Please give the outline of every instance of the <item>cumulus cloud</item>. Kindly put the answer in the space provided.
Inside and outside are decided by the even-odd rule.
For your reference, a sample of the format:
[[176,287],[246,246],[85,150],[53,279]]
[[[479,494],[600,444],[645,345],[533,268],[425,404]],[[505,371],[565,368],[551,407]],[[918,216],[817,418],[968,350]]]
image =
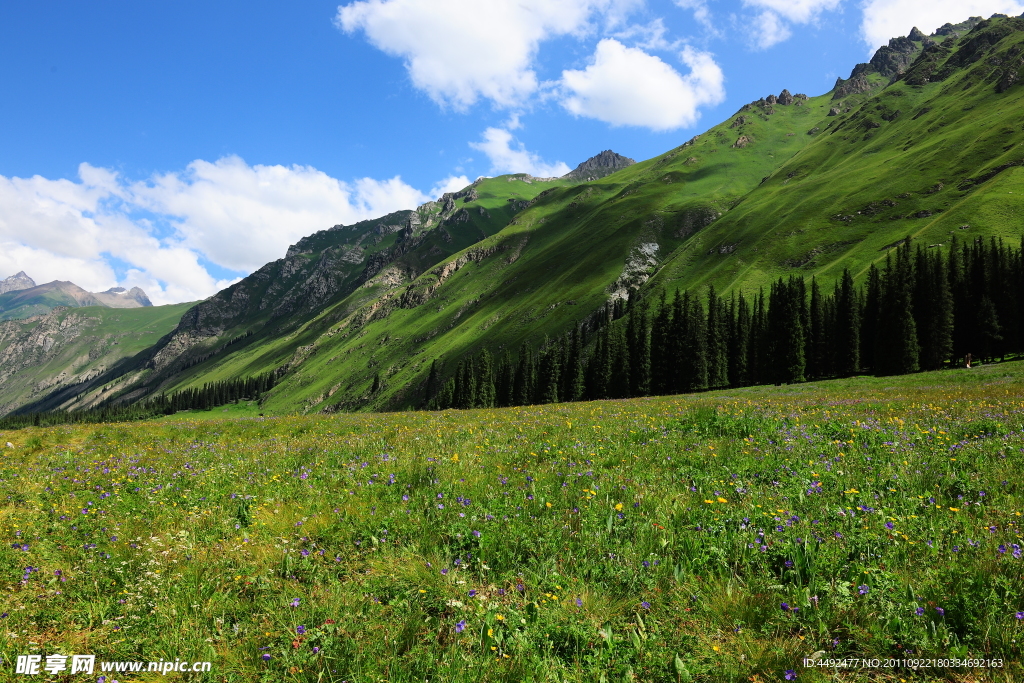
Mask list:
[[758,15],[751,24],[748,36],[749,41],[752,46],[761,49],[766,49],[789,38],[791,34],[789,27],[776,13],[765,11]]
[[617,40],[630,43],[635,47],[644,50],[670,50],[677,49],[681,42],[677,40],[671,42],[666,38],[668,30],[664,23],[663,19],[659,17],[646,24],[635,24],[628,26],[617,32],[612,36]]
[[759,12],[748,20],[748,40],[754,48],[766,49],[789,38],[792,34],[789,23],[805,24],[816,21],[822,12],[837,9],[842,0],[743,0],[743,5]]
[[464,174],[459,176],[450,176],[435,185],[429,193],[432,198],[439,198],[446,193],[460,191],[472,183]]
[[699,107],[719,104],[725,97],[723,73],[710,54],[687,47],[678,56],[691,71],[684,76],[659,58],[636,48],[627,47],[613,39],[604,39],[598,44],[591,63],[585,70],[565,70],[562,75],[563,106],[574,115],[598,119],[614,126],[628,125],[646,127],[656,131],[670,130],[694,124],[699,118]]
[[821,12],[836,9],[839,5],[841,0],[743,0],[745,6],[772,11],[791,22],[800,23],[807,23],[815,19]]
[[538,155],[525,149],[522,143],[517,142],[509,131],[494,127],[484,130],[482,141],[470,143],[471,147],[486,154],[491,163],[491,172],[495,174],[516,173],[526,173],[538,177],[554,177],[564,175],[571,170],[565,163],[558,161],[553,164],[546,163]]
[[[203,299],[238,279],[211,275],[208,264],[242,275],[282,256],[288,245],[313,232],[341,223],[347,224],[415,206],[432,198],[395,177],[384,181],[365,177],[347,184],[309,166],[250,166],[238,157],[226,157],[214,162],[195,160],[183,172],[158,174],[145,181],[129,182],[110,170],[81,164],[78,180],[0,177],[0,278],[23,269],[39,283],[60,279],[72,281],[93,292],[116,286],[141,286],[156,304]],[[430,191],[436,193],[470,184],[464,176],[444,179]]]
[[463,110],[483,97],[502,107],[520,106],[540,87],[533,63],[543,40],[565,35],[586,33],[594,19],[603,18],[607,27],[619,24],[642,0],[448,0],[359,0],[339,7],[335,20],[336,25],[347,33],[362,32],[375,47],[389,54],[403,59],[413,84],[437,102]]
[[971,16],[989,17],[994,13],[1001,13],[1013,16],[1024,12],[1024,3],[1014,0],[868,0],[863,3],[862,37],[872,50],[885,44],[893,37],[907,35],[912,27],[916,26],[928,35],[945,23],[959,23]]

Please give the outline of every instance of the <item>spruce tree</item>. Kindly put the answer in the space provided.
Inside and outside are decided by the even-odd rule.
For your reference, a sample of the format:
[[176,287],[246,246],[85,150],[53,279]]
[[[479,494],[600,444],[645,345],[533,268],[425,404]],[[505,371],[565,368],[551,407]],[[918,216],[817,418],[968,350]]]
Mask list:
[[709,388],[718,388],[727,386],[729,382],[728,375],[728,335],[726,317],[723,303],[717,294],[712,284],[708,290],[707,331],[707,369],[708,377],[707,384]]
[[475,407],[489,408],[494,407],[495,403],[496,392],[494,380],[494,373],[493,360],[492,356],[487,349],[484,349],[478,357],[476,363],[476,376]]
[[869,268],[867,285],[862,306],[863,313],[861,328],[861,359],[863,368],[877,374],[878,368],[876,353],[880,332],[887,336],[889,330],[880,330],[880,321],[882,301],[882,280],[880,271],[872,263]]
[[849,269],[845,269],[837,287],[835,298],[835,332],[834,336],[835,358],[835,373],[842,378],[856,374],[860,368],[860,333],[861,329],[859,305],[859,297],[854,287],[852,276]]
[[809,312],[807,374],[810,378],[819,379],[828,376],[828,338],[826,326],[826,303],[821,295],[820,288],[815,278],[812,277]]
[[735,308],[735,314],[730,313],[730,319],[734,321],[733,331],[730,336],[730,350],[729,354],[730,368],[730,383],[734,386],[746,386],[751,383],[749,373],[749,353],[751,329],[751,318],[750,309],[746,297],[741,295],[731,308]]

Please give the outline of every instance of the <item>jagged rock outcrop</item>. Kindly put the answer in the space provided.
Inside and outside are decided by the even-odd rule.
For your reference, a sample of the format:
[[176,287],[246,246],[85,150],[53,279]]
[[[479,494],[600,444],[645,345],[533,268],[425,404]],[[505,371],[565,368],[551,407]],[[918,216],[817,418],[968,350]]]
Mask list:
[[1014,69],[1008,69],[1003,75],[997,85],[996,89],[998,93],[1003,93],[1016,83],[1019,79],[1019,72]]
[[602,178],[621,169],[636,164],[635,160],[620,155],[610,150],[605,150],[578,165],[575,169],[561,177],[569,180],[586,181]]
[[742,134],[732,146],[732,148],[742,148],[747,146],[754,141],[752,138]]
[[908,37],[898,37],[890,40],[888,45],[880,47],[871,58],[870,63],[879,74],[889,78],[904,73],[913,60],[914,54],[917,50],[917,46]]
[[28,289],[37,286],[32,278],[27,275],[23,270],[16,274],[8,277],[4,280],[0,280],[0,295],[4,294],[8,292],[17,291]]
[[790,105],[793,103],[794,99],[788,89],[783,89],[779,96],[777,98],[777,102],[781,105]]
[[910,41],[920,42],[926,40],[927,36],[915,26],[914,26],[909,33],[907,37]]

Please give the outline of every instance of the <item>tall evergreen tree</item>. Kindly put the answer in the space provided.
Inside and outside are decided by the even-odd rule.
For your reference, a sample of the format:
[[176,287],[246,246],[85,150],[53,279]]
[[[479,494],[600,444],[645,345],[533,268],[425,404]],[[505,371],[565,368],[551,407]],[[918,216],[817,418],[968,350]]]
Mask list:
[[731,310],[736,310],[734,315],[731,311],[729,318],[733,323],[733,327],[730,337],[729,361],[730,365],[730,383],[735,386],[748,386],[751,382],[749,372],[749,353],[751,329],[751,317],[749,305],[745,296],[739,296],[738,301],[734,296]]
[[728,386],[729,382],[728,371],[728,331],[724,306],[722,301],[718,296],[712,284],[708,290],[707,331],[707,383],[710,388],[718,388]]
[[812,277],[809,312],[807,374],[813,378],[822,378],[828,376],[830,370],[828,360],[829,350],[828,339],[826,303],[821,294],[820,288],[816,279]]
[[496,396],[493,359],[488,350],[484,349],[477,358],[475,377],[476,382],[475,399],[475,406],[485,408],[494,407]]
[[882,302],[882,283],[881,274],[874,264],[870,264],[866,289],[863,294],[861,334],[861,359],[863,368],[872,372],[877,372],[876,350],[881,331],[879,325]]
[[835,359],[835,373],[841,377],[847,377],[855,374],[860,370],[861,328],[859,301],[849,269],[845,269],[837,287],[835,298],[835,332],[834,337]]

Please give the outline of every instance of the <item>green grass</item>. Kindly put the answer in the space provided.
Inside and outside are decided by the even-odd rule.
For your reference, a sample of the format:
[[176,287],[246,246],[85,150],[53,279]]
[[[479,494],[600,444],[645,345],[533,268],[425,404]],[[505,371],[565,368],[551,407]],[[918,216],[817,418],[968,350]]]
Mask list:
[[[21,430],[0,435],[15,445],[0,456],[0,532],[8,549],[0,554],[5,668],[16,654],[94,653],[99,661],[179,659],[214,662],[209,681],[780,681],[791,668],[802,681],[1020,681],[1024,601],[1024,560],[1015,556],[1024,506],[1019,474],[1024,456],[1024,364],[1009,363],[966,370],[734,390],[699,395],[492,410],[217,419],[255,408],[242,405],[154,422]],[[1001,660],[1002,669],[804,669],[800,660],[821,650],[827,658],[969,657]]]

